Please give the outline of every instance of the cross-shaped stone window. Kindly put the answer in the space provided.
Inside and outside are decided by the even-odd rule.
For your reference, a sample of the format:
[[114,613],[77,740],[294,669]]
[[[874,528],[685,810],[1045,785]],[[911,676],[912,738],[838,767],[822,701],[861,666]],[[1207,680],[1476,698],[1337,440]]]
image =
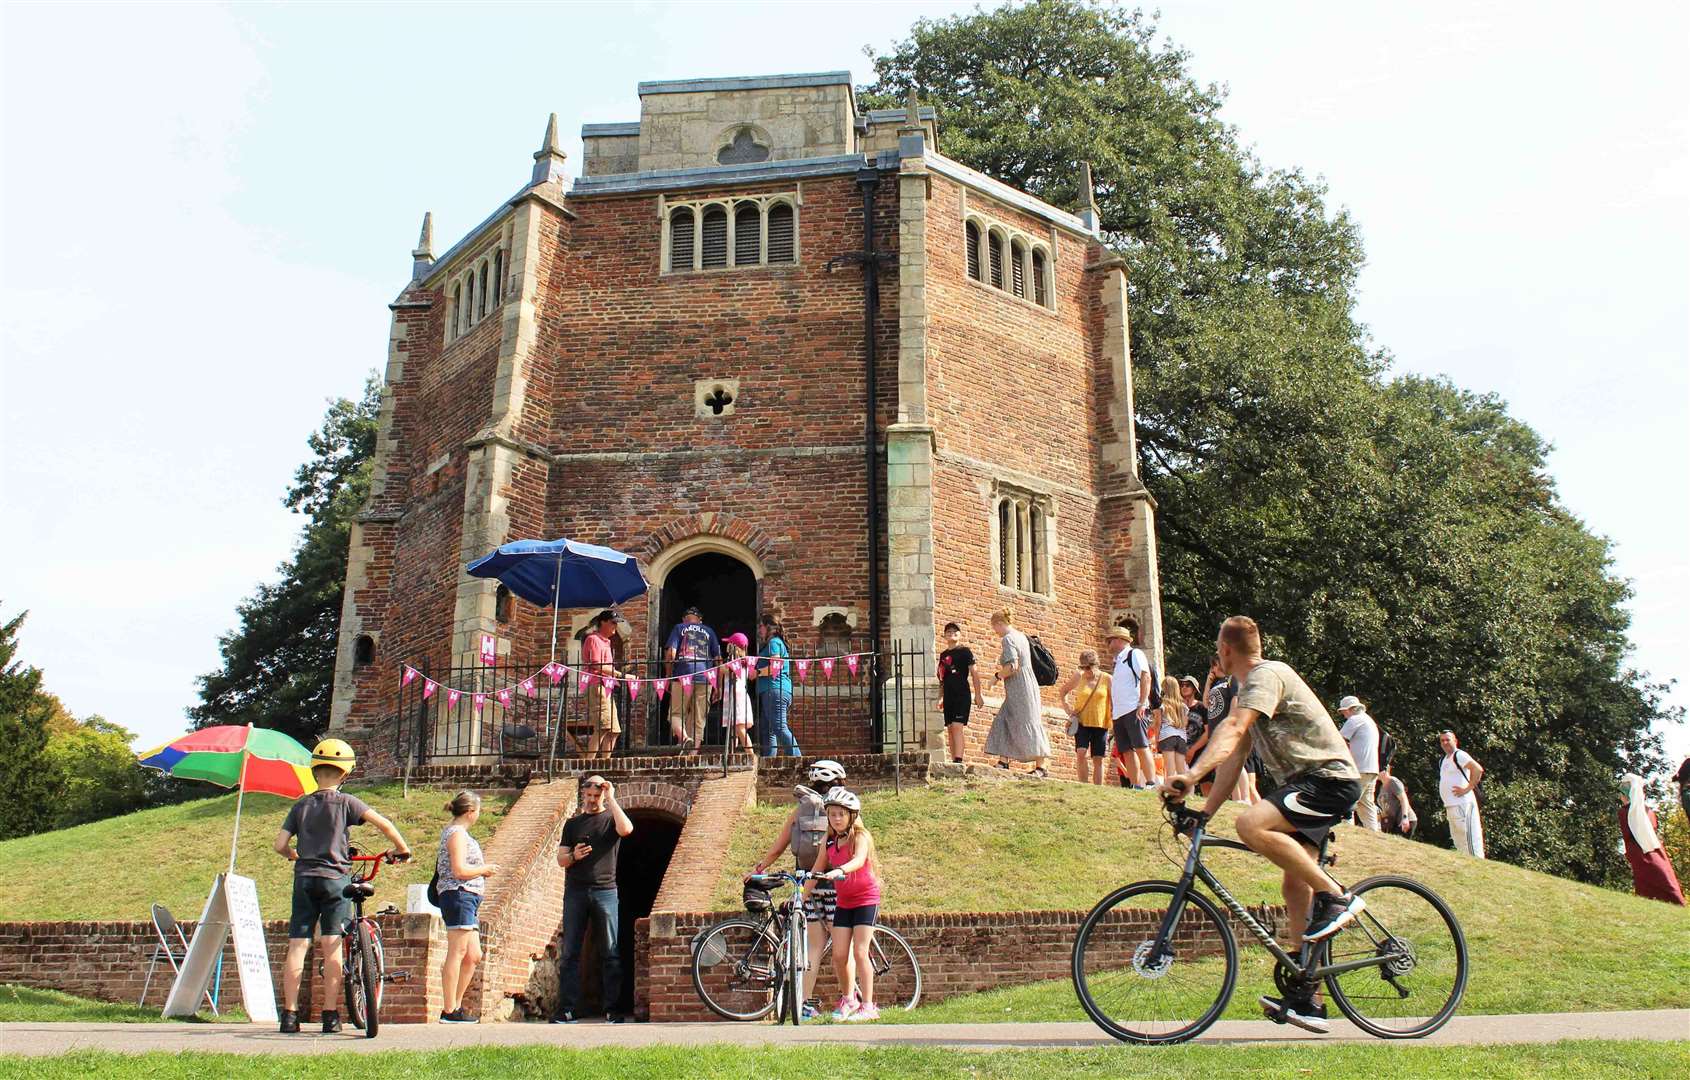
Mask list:
[[722,419],[734,414],[739,396],[739,380],[735,378],[713,378],[695,381],[693,398],[695,415],[701,419]]
[[714,415],[720,416],[726,408],[730,406],[734,400],[733,396],[727,393],[723,387],[717,386],[704,400],[704,404],[709,407]]

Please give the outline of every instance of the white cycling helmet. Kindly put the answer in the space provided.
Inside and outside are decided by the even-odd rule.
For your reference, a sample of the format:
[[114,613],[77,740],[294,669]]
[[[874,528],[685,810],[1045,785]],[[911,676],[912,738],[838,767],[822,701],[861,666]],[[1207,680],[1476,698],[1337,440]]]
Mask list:
[[810,781],[815,784],[822,785],[836,785],[846,777],[846,768],[836,761],[829,759],[824,759],[815,762],[810,767],[807,774]]
[[854,813],[861,813],[861,800],[857,795],[841,786],[836,786],[827,793],[824,799],[824,806],[840,806]]

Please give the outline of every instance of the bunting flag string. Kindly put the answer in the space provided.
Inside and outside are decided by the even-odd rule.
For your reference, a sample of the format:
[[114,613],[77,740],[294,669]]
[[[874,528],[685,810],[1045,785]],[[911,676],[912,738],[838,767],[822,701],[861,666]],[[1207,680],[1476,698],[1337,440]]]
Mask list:
[[723,673],[738,678],[764,677],[764,673],[756,670],[758,660],[767,661],[770,677],[789,677],[785,667],[790,662],[797,680],[807,684],[812,665],[819,664],[824,678],[833,678],[837,661],[843,660],[852,678],[859,676],[863,659],[872,653],[861,652],[820,658],[744,657],[731,659],[689,675],[648,678],[629,676],[618,678],[557,662],[547,663],[533,674],[500,687],[483,690],[462,690],[429,678],[413,665],[402,664],[401,686],[408,686],[420,678],[423,684],[422,696],[425,701],[444,689],[448,708],[455,708],[464,696],[469,696],[475,711],[479,714],[491,696],[500,707],[510,708],[516,691],[532,698],[538,696],[537,679],[548,675],[554,688],[572,674],[576,676],[578,689],[583,692],[591,685],[610,690],[625,684],[631,698],[637,698],[642,686],[649,686],[661,702],[664,698],[671,682],[681,683],[682,692],[689,692],[694,679],[701,674],[712,689],[716,688]]

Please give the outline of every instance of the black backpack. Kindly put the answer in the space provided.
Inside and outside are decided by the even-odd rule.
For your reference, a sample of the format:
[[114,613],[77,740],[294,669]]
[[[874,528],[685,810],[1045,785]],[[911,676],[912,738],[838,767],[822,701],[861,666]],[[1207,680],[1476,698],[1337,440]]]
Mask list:
[[1041,686],[1051,686],[1056,684],[1059,674],[1059,669],[1053,656],[1048,649],[1044,647],[1037,636],[1028,636],[1033,671],[1037,684]]
[[[1162,708],[1163,700],[1160,687],[1161,681],[1159,674],[1149,660],[1147,654],[1143,654],[1146,662],[1146,669],[1150,676],[1149,710],[1156,710]],[[1128,658],[1129,666],[1132,647],[1129,646]]]
[[1395,738],[1380,728],[1379,733],[1378,761],[1379,769],[1382,773],[1391,768],[1397,749],[1397,744]]

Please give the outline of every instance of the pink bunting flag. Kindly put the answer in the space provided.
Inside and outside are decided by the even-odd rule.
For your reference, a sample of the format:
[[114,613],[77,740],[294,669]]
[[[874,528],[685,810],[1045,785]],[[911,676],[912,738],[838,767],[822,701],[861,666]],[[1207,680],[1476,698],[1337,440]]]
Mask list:
[[638,678],[633,677],[629,677],[627,681],[630,700],[637,699],[641,682]]
[[835,660],[831,656],[823,659],[821,663],[823,671],[824,677],[830,679],[833,677],[835,666]]
[[511,693],[508,687],[497,692],[496,699],[501,706],[509,708],[511,704]]
[[475,712],[479,714],[483,709],[485,705],[487,695],[483,693],[475,693],[472,697],[472,701]]
[[402,685],[407,685],[418,677],[418,671],[410,666],[405,666],[403,670]]
[[545,672],[552,680],[554,686],[560,683],[565,673],[565,668],[561,665],[554,662],[547,665]]
[[776,657],[771,659],[771,670],[773,677],[779,678],[783,671],[785,663],[784,658]]
[[657,697],[660,701],[664,698],[668,685],[669,680],[665,679],[658,679],[653,682],[654,691]]
[[455,708],[462,695],[461,692],[454,689],[449,689],[447,696],[448,708]]
[[434,694],[439,686],[434,681],[425,679],[425,683],[423,691],[423,699],[426,700]]
[[716,669],[712,668],[705,672],[706,681],[710,688],[714,689],[717,685],[718,681],[718,673]]
[[531,698],[537,696],[534,677],[528,679],[523,681],[520,685],[525,694]]
[[806,658],[802,658],[795,661],[798,678],[801,683],[807,681],[811,661]]
[[592,680],[592,676],[585,672],[578,672],[578,691],[585,692],[589,684]]
[[859,656],[852,654],[846,658],[847,665],[852,676],[857,675],[859,668]]

